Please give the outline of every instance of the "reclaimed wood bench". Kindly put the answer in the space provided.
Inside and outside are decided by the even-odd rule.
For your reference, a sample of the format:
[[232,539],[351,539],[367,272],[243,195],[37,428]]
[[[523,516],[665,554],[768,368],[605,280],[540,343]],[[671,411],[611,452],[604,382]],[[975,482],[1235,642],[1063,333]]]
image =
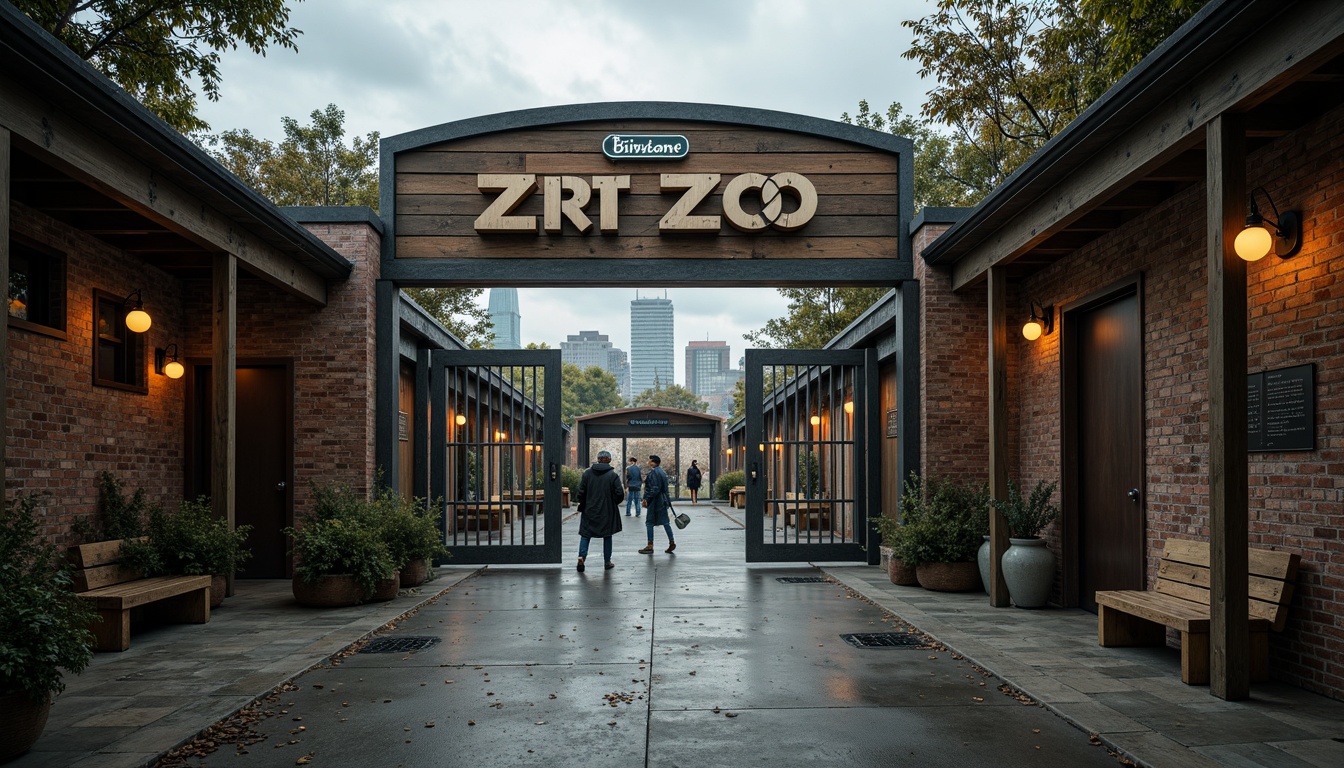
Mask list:
[[457,504],[454,513],[456,531],[500,531],[504,525],[511,524],[517,514],[517,508],[514,504],[474,502]]
[[745,486],[735,486],[729,490],[729,507],[741,509],[745,507]]
[[812,502],[802,503],[791,501],[785,501],[781,506],[785,526],[792,526],[806,530],[829,530],[831,526],[831,505],[827,503]]
[[[1182,667],[1181,680],[1190,686],[1209,683],[1210,551],[1208,542],[1169,539],[1165,543],[1155,591],[1097,591],[1099,644],[1104,647],[1165,645],[1167,626],[1180,633]],[[1249,553],[1250,674],[1253,681],[1268,680],[1268,630],[1283,631],[1301,557],[1297,554],[1251,547]]]
[[117,540],[70,547],[70,557],[75,566],[74,587],[78,596],[92,602],[98,617],[90,628],[95,638],[95,651],[124,651],[130,647],[131,614],[133,610],[154,604],[156,617],[176,623],[208,623],[210,618],[210,593],[211,575],[143,577],[141,573],[121,564],[122,542]]

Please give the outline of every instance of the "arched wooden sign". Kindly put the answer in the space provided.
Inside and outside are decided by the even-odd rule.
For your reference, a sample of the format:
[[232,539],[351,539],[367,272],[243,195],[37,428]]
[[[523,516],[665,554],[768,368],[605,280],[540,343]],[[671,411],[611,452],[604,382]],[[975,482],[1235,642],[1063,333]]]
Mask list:
[[[531,110],[457,122],[385,139],[382,144],[382,212],[392,231],[385,233],[383,276],[404,285],[567,285],[635,285],[647,283],[655,260],[660,285],[692,284],[817,285],[889,285],[911,276],[908,231],[910,216],[910,141],[836,122],[760,110],[695,104],[615,103]],[[574,261],[614,259],[609,269],[587,269]]]

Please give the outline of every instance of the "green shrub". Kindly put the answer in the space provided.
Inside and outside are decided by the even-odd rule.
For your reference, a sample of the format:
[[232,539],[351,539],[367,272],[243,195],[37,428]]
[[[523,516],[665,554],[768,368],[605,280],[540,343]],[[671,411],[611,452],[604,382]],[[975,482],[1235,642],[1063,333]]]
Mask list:
[[878,533],[880,540],[880,545],[895,549],[902,533],[902,526],[896,519],[883,515],[879,515],[871,519],[873,527]]
[[176,513],[169,514],[157,509],[151,515],[148,528],[149,545],[153,548],[158,565],[162,572],[177,575],[225,575],[238,569],[252,554],[243,547],[251,527],[243,524],[230,531],[226,520],[215,516],[209,497],[202,496],[194,500],[184,500]]
[[571,498],[577,498],[578,489],[582,476],[582,471],[578,469],[562,466],[560,470],[560,477],[562,485],[568,488],[571,494]]
[[1049,501],[1057,486],[1054,482],[1048,484],[1043,480],[1039,480],[1027,499],[1022,498],[1020,486],[1010,478],[1008,485],[1008,497],[1006,501],[991,499],[993,506],[1004,514],[1012,537],[1021,538],[1038,538],[1041,531],[1058,517],[1060,509]]
[[387,544],[392,561],[399,567],[419,558],[429,559],[447,554],[440,525],[440,515],[437,505],[429,505],[424,499],[418,498],[407,499],[395,490],[383,488],[371,503],[374,508],[383,540]]
[[978,550],[988,523],[988,490],[984,484],[972,485],[945,478],[921,478],[913,472],[905,485],[901,505],[902,523],[894,553],[909,566],[927,562],[956,562],[973,560]]
[[740,470],[723,473],[717,479],[714,486],[714,498],[720,500],[727,500],[730,492],[733,487],[745,485],[745,472]]
[[367,501],[348,486],[331,484],[313,487],[314,508],[302,519],[302,525],[285,529],[285,533],[292,538],[295,557],[295,573],[307,582],[312,582],[325,575],[351,574],[366,591],[372,592],[379,581],[388,578],[401,563],[395,562],[382,530],[379,503]]
[[73,595],[68,564],[39,533],[35,512],[38,503],[34,497],[18,497],[0,511],[0,692],[17,691],[38,702],[64,690],[62,670],[79,673],[91,661],[93,637],[87,628],[96,617],[88,603]]

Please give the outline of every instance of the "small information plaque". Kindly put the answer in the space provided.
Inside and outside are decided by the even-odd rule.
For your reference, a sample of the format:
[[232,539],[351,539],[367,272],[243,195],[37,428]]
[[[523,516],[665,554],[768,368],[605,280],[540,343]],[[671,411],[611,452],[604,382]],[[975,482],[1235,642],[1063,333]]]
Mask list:
[[1314,363],[1248,375],[1248,451],[1315,451],[1315,404]]
[[899,425],[898,412],[895,408],[886,412],[886,437],[893,439],[898,438],[898,423]]
[[409,441],[409,428],[408,413],[403,411],[398,411],[398,437],[400,441]]

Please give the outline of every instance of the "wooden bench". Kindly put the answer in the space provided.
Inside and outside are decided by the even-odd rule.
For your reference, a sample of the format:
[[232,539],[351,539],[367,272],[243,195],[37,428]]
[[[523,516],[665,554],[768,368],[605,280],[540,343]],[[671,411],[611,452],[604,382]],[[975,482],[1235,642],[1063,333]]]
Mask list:
[[831,504],[818,502],[800,503],[786,500],[781,506],[785,526],[793,526],[807,530],[829,530],[831,526]]
[[[1210,567],[1210,550],[1207,542],[1168,539],[1165,544],[1155,591],[1097,591],[1099,644],[1105,647],[1166,645],[1166,626],[1177,630],[1181,635],[1182,681],[1193,686],[1209,683]],[[1249,551],[1250,674],[1253,681],[1268,680],[1268,630],[1283,631],[1301,557],[1295,554],[1252,547]]]
[[729,490],[729,507],[741,509],[745,507],[745,486],[735,486]]
[[475,502],[456,504],[454,512],[455,526],[457,531],[500,531],[504,525],[511,524],[517,513],[517,507],[512,504]]
[[70,547],[70,557],[76,568],[74,574],[75,590],[79,597],[92,601],[99,618],[90,627],[95,637],[95,651],[124,651],[130,647],[131,611],[153,603],[163,603],[156,607],[156,616],[176,623],[208,623],[210,618],[210,593],[211,575],[142,577],[140,573],[121,564],[122,541],[106,541]]

